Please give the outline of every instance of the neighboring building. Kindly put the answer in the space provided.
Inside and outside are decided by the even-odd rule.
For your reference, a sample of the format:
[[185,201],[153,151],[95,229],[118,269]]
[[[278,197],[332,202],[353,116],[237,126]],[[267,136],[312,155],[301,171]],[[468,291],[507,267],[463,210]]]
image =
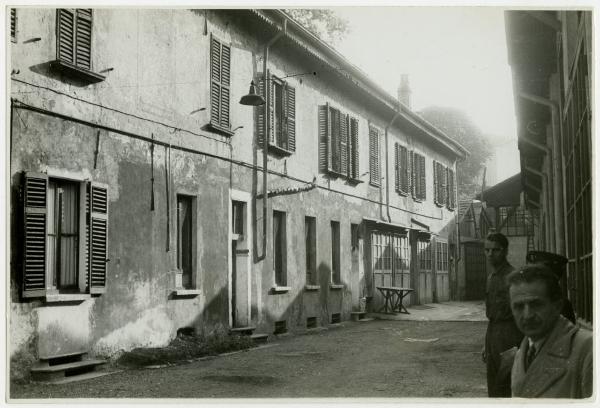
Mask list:
[[506,139],[490,138],[491,142],[491,155],[486,161],[485,167],[486,169],[486,176],[485,185],[489,187],[493,186],[502,181],[512,176],[520,171],[519,153],[516,139],[504,138]]
[[[333,49],[278,10],[82,9],[18,8],[11,23],[11,174],[10,354],[15,367],[28,356],[45,361],[85,352],[106,357],[138,346],[165,346],[182,327],[206,334],[219,329],[253,326],[264,333],[295,331],[348,319],[366,297],[369,310],[377,310],[382,303],[375,287],[382,284],[414,287],[411,303],[448,299],[448,229],[455,221],[456,161],[466,156],[465,149],[399,103]],[[269,43],[267,88],[271,97],[269,126],[265,126],[265,109],[238,104],[253,79],[261,90],[265,44]],[[268,132],[268,185],[263,185],[263,139]]]
[[521,165],[521,182],[526,208],[539,210],[540,223],[537,249],[564,254],[568,259],[567,281],[563,280],[565,292],[573,304],[579,321],[591,325],[593,320],[593,284],[592,183],[591,103],[592,45],[592,11],[535,10],[537,11],[506,11],[506,22],[509,60],[513,74]]

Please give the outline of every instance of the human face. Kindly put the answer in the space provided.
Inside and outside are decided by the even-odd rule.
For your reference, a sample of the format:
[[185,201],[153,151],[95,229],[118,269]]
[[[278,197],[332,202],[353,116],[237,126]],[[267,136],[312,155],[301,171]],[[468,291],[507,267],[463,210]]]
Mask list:
[[502,247],[498,242],[486,240],[484,246],[486,257],[489,261],[493,267],[499,266],[506,261],[507,249]]
[[551,301],[547,295],[547,290],[545,282],[539,280],[528,283],[525,282],[511,285],[509,291],[511,309],[517,326],[523,334],[535,341],[542,339],[552,330],[556,321],[560,314],[561,306],[561,301]]

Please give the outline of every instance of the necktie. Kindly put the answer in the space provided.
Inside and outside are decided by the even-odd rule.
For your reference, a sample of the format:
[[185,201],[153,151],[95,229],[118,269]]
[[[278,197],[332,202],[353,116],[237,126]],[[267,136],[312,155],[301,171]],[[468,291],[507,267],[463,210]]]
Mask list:
[[537,351],[534,344],[531,344],[529,348],[528,349],[526,357],[526,370],[529,368],[534,359],[536,355],[536,351]]

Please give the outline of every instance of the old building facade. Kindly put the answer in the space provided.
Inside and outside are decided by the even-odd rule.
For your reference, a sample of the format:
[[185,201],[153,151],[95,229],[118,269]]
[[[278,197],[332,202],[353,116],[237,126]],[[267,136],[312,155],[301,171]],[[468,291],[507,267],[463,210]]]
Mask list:
[[[410,302],[423,303],[449,299],[448,228],[455,223],[456,162],[468,152],[381,89],[333,49],[278,10],[56,9],[22,8],[11,13],[10,80],[11,195],[10,342],[11,357],[26,356],[45,360],[84,352],[105,356],[136,347],[166,345],[182,327],[201,333],[249,325],[266,334],[303,330],[346,319],[365,302],[369,311],[380,308],[377,285],[414,287]],[[269,109],[238,104],[253,80],[261,93],[269,92]]]

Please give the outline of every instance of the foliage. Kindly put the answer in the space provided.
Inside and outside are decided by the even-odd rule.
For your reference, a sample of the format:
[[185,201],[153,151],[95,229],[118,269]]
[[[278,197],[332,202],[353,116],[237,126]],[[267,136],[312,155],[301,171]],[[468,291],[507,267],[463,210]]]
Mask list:
[[463,161],[457,163],[457,176],[458,194],[459,200],[471,200],[481,191],[482,177],[482,172],[487,159],[492,155],[492,149],[489,139],[472,121],[464,112],[454,108],[433,106],[424,109],[419,113],[423,118],[431,123],[450,137],[458,142],[469,151],[469,156]]
[[288,14],[295,20],[323,40],[333,45],[343,38],[349,30],[349,22],[336,14],[334,10],[328,9],[285,9],[284,11]]

